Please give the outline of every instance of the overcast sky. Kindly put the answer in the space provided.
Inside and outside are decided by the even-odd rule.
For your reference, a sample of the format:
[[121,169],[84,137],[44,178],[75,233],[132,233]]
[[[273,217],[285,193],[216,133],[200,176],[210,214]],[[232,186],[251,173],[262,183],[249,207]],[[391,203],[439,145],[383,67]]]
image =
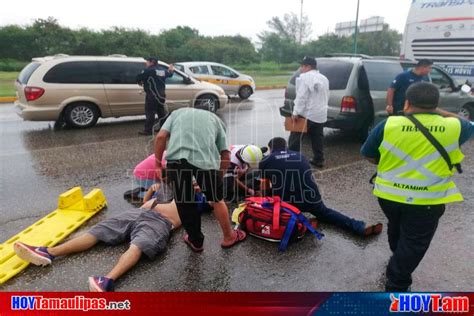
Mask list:
[[[50,16],[57,18],[60,24],[73,28],[86,27],[93,29],[106,29],[112,26],[118,26],[143,29],[155,33],[180,25],[187,25],[197,29],[204,35],[229,35],[240,34],[256,40],[256,34],[265,29],[267,20],[274,16],[279,16],[292,11],[299,14],[300,8],[300,0],[167,0],[141,0],[137,1],[107,0],[1,0],[0,11],[0,25],[11,24],[30,24],[35,18],[46,18]],[[326,33],[334,31],[335,23],[340,22],[355,20],[357,0],[304,0],[304,13],[308,15],[312,24],[313,38]],[[378,15],[384,17],[386,22],[393,28],[403,32],[411,0],[360,0],[360,19]]]

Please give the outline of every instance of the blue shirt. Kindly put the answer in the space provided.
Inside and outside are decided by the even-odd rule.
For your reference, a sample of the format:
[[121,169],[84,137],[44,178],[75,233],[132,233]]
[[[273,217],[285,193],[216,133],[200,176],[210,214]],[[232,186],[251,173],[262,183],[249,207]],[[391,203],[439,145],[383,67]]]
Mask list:
[[260,162],[259,167],[262,173],[262,177],[270,181],[272,185],[272,193],[276,196],[280,196],[283,201],[294,205],[302,211],[314,210],[314,203],[321,203],[321,196],[313,176],[312,170],[306,158],[298,152],[286,151],[272,152]]
[[411,70],[409,70],[398,75],[392,82],[390,88],[395,89],[394,93],[393,102],[394,113],[403,111],[405,100],[405,95],[408,87],[414,83],[424,81],[428,81],[425,76],[420,76],[416,74]]
[[[384,135],[384,131],[386,120],[384,120],[377,125],[371,132],[369,136],[363,145],[361,149],[361,154],[366,157],[379,159],[380,155],[379,148],[383,140]],[[465,120],[461,119],[461,131],[459,139],[459,144],[460,146],[466,142],[474,133],[474,122],[469,122]],[[437,115],[436,113],[432,115]]]
[[160,65],[150,66],[144,69],[137,77],[137,82],[143,84],[144,91],[148,94],[158,96],[165,98],[166,78],[173,77],[173,72],[168,71],[164,66]]

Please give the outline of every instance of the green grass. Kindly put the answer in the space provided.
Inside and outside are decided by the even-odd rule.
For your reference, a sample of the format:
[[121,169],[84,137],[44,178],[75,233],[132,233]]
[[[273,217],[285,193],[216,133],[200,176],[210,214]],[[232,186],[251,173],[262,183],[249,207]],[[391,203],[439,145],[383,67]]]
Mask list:
[[0,97],[8,97],[15,96],[15,86],[14,88],[15,81],[18,75],[18,72],[0,72]]
[[292,74],[290,73],[274,75],[270,75],[250,72],[245,73],[251,76],[252,76],[256,83],[257,89],[260,87],[271,86],[282,86],[280,87],[286,86]]
[[265,62],[258,64],[234,65],[235,69],[245,74],[249,75],[253,77],[256,83],[257,87],[268,86],[286,86],[294,71],[298,69],[299,65],[294,63],[292,64],[278,64],[270,62]]

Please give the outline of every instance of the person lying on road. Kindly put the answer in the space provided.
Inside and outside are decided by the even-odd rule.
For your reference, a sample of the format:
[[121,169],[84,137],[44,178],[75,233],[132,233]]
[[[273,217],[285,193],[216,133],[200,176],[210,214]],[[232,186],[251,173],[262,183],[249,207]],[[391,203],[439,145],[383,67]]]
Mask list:
[[261,161],[259,167],[262,173],[262,178],[265,179],[266,186],[271,185],[271,194],[278,196],[285,202],[292,204],[303,212],[308,212],[317,217],[319,222],[329,223],[360,236],[366,236],[380,234],[383,228],[383,224],[379,223],[367,226],[365,222],[351,218],[335,210],[326,207],[323,201],[313,175],[312,170],[307,159],[298,152],[288,150],[286,140],[278,137],[271,139],[268,146],[272,153]]
[[[15,253],[22,259],[33,264],[45,266],[50,264],[58,257],[80,252],[90,249],[99,242],[103,242],[109,245],[117,245],[130,240],[130,246],[109,273],[104,276],[92,276],[88,279],[90,291],[97,292],[114,291],[114,282],[135,265],[144,253],[151,260],[165,250],[172,230],[179,228],[181,223],[174,200],[165,204],[160,204],[160,185],[153,185],[148,191],[145,197],[145,203],[139,208],[134,208],[111,217],[92,227],[88,232],[55,247],[33,246],[18,242],[14,244]],[[153,194],[157,194],[158,198],[150,199]]]

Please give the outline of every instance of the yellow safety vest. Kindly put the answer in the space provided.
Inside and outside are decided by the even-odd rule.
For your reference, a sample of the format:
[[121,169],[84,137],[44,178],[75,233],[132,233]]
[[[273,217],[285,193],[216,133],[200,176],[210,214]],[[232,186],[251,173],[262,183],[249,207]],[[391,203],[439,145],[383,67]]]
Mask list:
[[[446,162],[436,149],[416,127],[410,120],[403,116],[393,116],[388,118],[385,125],[383,141],[379,148],[380,156],[374,190],[374,195],[384,199],[405,204],[422,205],[435,205],[463,201],[463,197],[452,180],[455,169],[450,170]],[[416,118],[423,124],[448,152],[453,165],[461,162],[464,157],[459,146],[459,139],[461,131],[461,125],[458,118],[445,118],[441,116],[432,114],[416,114]]]

